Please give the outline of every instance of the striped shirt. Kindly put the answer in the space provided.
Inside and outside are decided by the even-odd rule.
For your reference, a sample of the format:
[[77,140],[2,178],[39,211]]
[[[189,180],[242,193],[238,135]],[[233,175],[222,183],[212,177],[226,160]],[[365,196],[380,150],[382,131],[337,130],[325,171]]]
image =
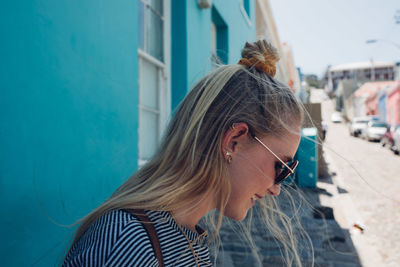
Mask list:
[[[113,210],[103,215],[93,223],[73,246],[66,257],[63,266],[129,266],[158,266],[158,262],[149,237],[142,223],[134,216],[128,212],[123,210]],[[190,249],[188,241],[168,211],[146,211],[156,230],[160,244],[164,262],[164,266],[197,266],[192,250]],[[208,247],[206,245],[206,238],[199,236],[199,234],[181,226],[187,237],[192,243],[199,266],[211,266]],[[197,227],[197,232],[202,231],[201,227]]]

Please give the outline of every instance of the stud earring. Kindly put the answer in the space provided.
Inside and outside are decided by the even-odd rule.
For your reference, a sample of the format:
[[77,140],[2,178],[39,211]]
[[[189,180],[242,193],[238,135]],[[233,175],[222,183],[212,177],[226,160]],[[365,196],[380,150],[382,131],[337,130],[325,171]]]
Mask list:
[[225,152],[226,158],[226,159],[229,165],[232,161],[232,157],[229,151],[227,151]]

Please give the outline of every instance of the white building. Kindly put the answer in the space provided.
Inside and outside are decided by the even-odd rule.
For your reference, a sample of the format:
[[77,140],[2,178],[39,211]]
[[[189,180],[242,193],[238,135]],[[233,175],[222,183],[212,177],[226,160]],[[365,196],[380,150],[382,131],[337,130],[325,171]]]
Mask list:
[[256,27],[257,35],[258,39],[265,39],[273,45],[277,49],[280,56],[280,60],[277,65],[277,70],[276,79],[281,82],[290,86],[294,92],[299,95],[302,88],[298,70],[295,65],[293,55],[292,49],[289,45],[285,43],[281,43],[273,16],[269,0],[256,0]]
[[363,83],[369,81],[381,81],[394,80],[397,66],[395,62],[372,61],[342,64],[329,67],[325,75],[326,91],[329,93],[335,92],[338,85],[341,80],[353,80],[357,82]]

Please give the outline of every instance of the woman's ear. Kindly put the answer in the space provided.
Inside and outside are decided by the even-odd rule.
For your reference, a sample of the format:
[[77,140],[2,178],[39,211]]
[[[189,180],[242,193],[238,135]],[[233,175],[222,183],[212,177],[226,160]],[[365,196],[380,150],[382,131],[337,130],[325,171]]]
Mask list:
[[223,153],[224,157],[226,157],[226,152],[232,154],[237,151],[241,144],[248,141],[249,129],[248,125],[245,123],[235,123],[225,132],[221,149],[222,154]]

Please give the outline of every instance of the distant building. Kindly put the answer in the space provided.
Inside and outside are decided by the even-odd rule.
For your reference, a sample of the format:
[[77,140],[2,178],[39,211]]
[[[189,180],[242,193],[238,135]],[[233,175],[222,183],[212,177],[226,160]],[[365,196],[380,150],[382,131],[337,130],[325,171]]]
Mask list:
[[378,116],[379,120],[383,122],[387,122],[387,97],[388,91],[392,89],[392,87],[390,86],[385,86],[384,88],[377,92],[375,101],[377,102]]
[[342,80],[339,82],[336,90],[335,107],[336,110],[341,112],[348,117],[348,106],[345,104],[347,99],[359,88],[361,84],[354,80],[344,79],[346,80]]
[[400,114],[396,114],[400,112],[400,88],[399,81],[378,81],[374,82],[368,82],[364,84],[352,94],[349,98],[345,100],[346,114],[349,119],[362,116],[371,115],[376,115],[382,120],[391,123],[395,122],[400,116]]
[[289,81],[288,83],[290,87],[294,92],[298,93],[301,89],[301,84],[300,75],[297,68],[296,67],[294,61],[293,52],[291,46],[285,42],[283,44],[283,49],[284,55],[286,59],[286,63],[289,75]]
[[396,63],[395,74],[395,80],[400,80],[400,62],[398,62]]
[[276,78],[281,82],[290,86],[293,91],[298,95],[305,94],[300,92],[302,89],[300,75],[298,70],[295,65],[293,55],[292,49],[286,42],[282,43],[280,41],[276,25],[273,16],[269,0],[255,0],[256,20],[256,25],[257,37],[260,39],[265,39],[271,43],[275,47],[276,47],[280,56],[280,61],[278,61]]
[[288,84],[289,80],[289,74],[287,69],[286,62],[277,29],[273,16],[269,0],[255,0],[256,9],[256,30],[258,39],[265,39],[273,45],[277,49],[280,56],[280,59],[277,65],[277,69],[276,78],[283,83]]
[[390,124],[395,125],[400,124],[400,80],[398,80],[397,83],[393,84],[387,91],[386,113],[386,122]]
[[[309,90],[310,92],[310,87],[305,80],[304,75],[302,72],[300,67],[296,67],[299,78],[300,83],[299,86],[295,92],[296,94],[303,103],[309,103],[310,101],[310,97]],[[306,89],[307,87],[307,91]]]
[[326,91],[332,95],[336,91],[337,87],[342,80],[353,80],[358,83],[364,83],[370,81],[381,81],[394,80],[398,70],[395,62],[369,61],[367,62],[363,62],[343,64],[331,66],[326,70],[325,77]]

